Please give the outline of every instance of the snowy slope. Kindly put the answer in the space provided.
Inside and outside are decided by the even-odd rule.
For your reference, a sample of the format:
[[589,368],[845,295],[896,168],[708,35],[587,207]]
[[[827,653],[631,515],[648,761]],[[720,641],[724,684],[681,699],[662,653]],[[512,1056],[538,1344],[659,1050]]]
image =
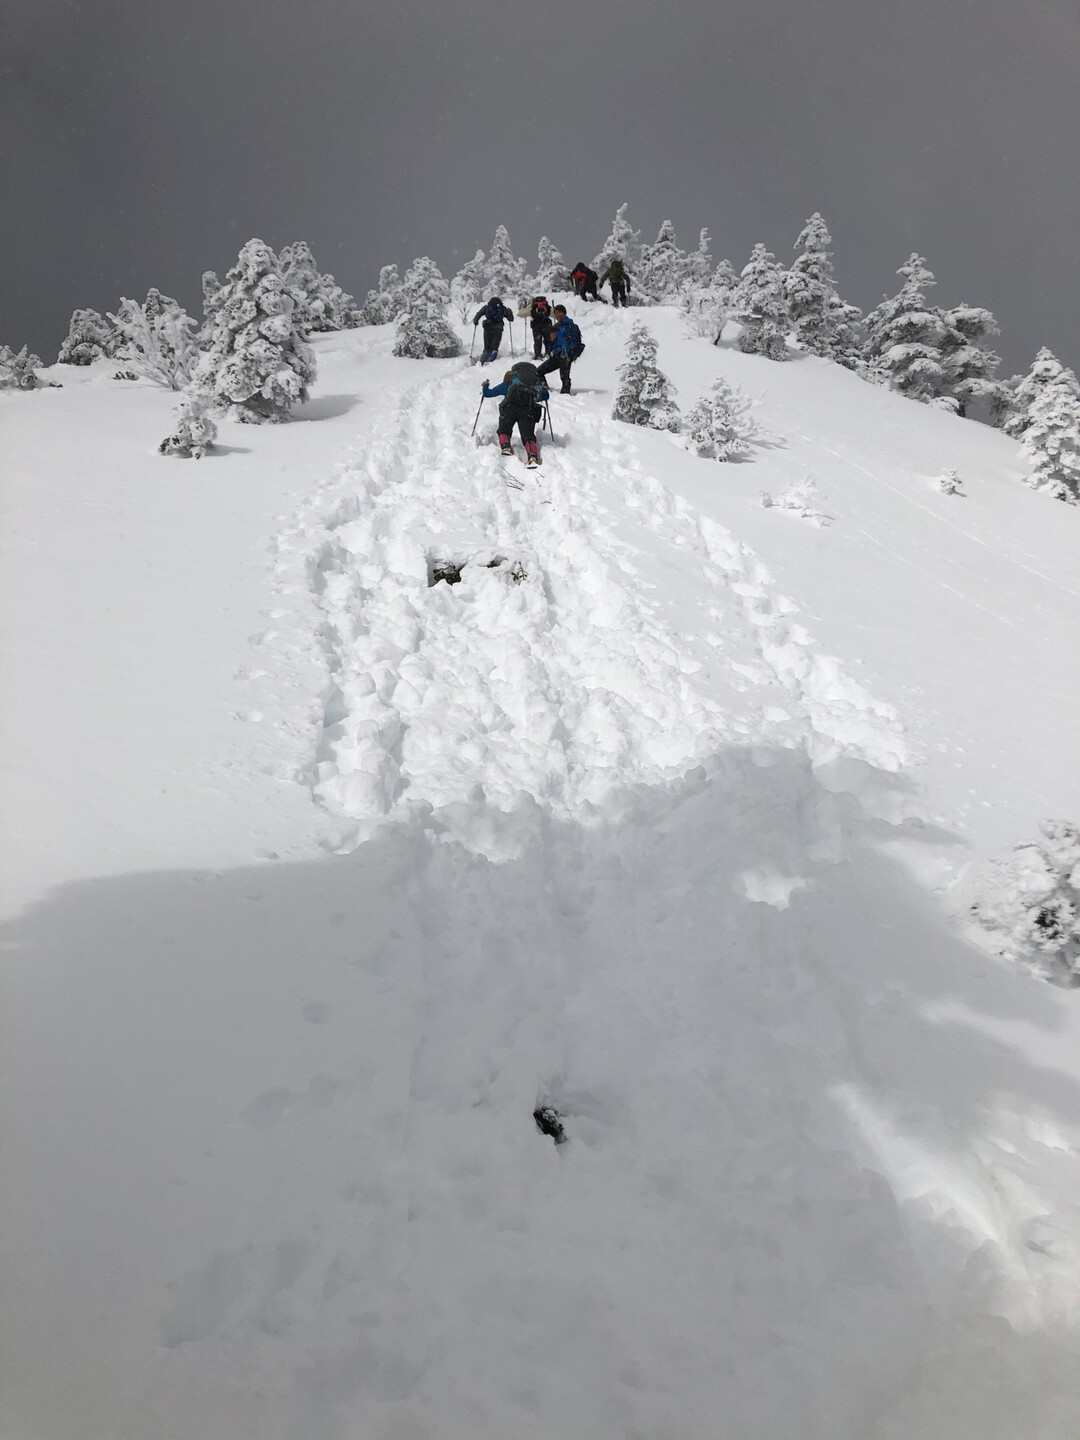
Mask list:
[[[721,373],[755,395],[774,441],[748,464],[719,466],[607,417],[629,315],[588,307],[578,393],[552,401],[555,436],[538,475],[469,438],[480,374],[465,363],[394,360],[389,329],[319,338],[320,385],[300,424],[223,428],[224,452],[195,465],[156,457],[172,396],[59,366],[65,389],[5,396],[5,853],[5,1436],[90,1437],[1056,1436],[1080,1431],[1080,1033],[1075,999],[976,950],[952,919],[955,878],[1050,815],[1078,816],[1077,512],[1020,486],[1019,447],[986,428],[912,404],[812,358],[776,365],[686,336],[674,310],[648,315],[685,407]],[[759,503],[810,474],[825,524]],[[532,1122],[538,1100],[558,1107],[570,1138],[557,1148]],[[436,560],[464,566],[460,584],[428,584]],[[943,496],[933,481],[955,467],[967,495]]]

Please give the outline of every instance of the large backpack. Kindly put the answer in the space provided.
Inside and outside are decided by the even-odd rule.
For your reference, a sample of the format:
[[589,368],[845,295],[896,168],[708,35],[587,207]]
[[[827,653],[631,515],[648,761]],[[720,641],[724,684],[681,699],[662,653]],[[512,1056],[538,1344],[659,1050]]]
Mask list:
[[504,307],[501,300],[490,300],[487,305],[486,310],[486,317],[487,321],[493,323],[502,321],[504,317],[503,315]]
[[547,299],[539,298],[533,301],[532,310],[532,319],[539,321],[541,320],[546,321],[551,318],[550,306]]
[[507,401],[523,410],[540,405],[543,382],[536,366],[526,361],[522,361],[512,365],[506,395]]

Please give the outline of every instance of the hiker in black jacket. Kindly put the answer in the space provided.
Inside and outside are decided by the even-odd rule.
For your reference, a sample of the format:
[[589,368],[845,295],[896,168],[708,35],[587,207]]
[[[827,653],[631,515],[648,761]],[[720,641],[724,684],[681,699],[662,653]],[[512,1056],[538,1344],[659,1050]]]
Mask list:
[[627,293],[630,287],[630,276],[622,260],[616,257],[611,260],[607,269],[598,282],[601,288],[605,282],[610,284],[613,306],[618,307],[620,302],[625,309],[627,302]]
[[530,323],[533,340],[534,359],[540,359],[542,352],[549,355],[554,325],[550,304],[545,296],[541,295],[533,299],[529,312]]
[[570,273],[570,278],[580,299],[584,301],[590,299],[596,301],[600,299],[597,287],[597,272],[581,262]]
[[542,462],[534,428],[543,416],[542,404],[548,400],[550,392],[534,365],[523,360],[506,372],[502,385],[490,387],[486,379],[482,383],[483,398],[504,397],[499,408],[498,437],[502,454],[509,456],[513,454],[510,440],[516,424],[525,448],[527,468],[533,468]]
[[513,322],[513,314],[502,302],[500,297],[491,297],[488,302],[477,311],[473,321],[474,329],[483,318],[483,331],[484,349],[479,363],[489,363],[497,358],[503,332],[504,321]]

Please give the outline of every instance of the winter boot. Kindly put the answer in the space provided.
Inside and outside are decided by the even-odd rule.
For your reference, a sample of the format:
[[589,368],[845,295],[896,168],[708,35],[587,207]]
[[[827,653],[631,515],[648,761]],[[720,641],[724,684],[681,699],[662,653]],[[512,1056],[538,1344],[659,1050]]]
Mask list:
[[502,455],[507,456],[512,456],[513,452],[510,441],[510,435],[500,434],[498,438]]
[[526,443],[526,464],[527,468],[535,468],[542,464],[537,442],[533,441]]

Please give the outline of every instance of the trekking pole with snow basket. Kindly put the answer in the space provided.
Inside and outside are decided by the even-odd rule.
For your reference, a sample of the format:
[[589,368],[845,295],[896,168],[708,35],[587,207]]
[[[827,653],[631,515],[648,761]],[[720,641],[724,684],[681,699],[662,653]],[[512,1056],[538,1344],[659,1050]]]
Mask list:
[[554,436],[550,418],[550,413],[549,404],[546,400],[544,403],[545,419],[550,438],[554,445]]
[[472,342],[470,348],[469,357],[470,361],[472,360],[475,347],[475,343],[477,331],[477,327],[474,323]]
[[510,341],[511,357],[512,359],[516,358],[513,339],[513,319],[509,323]]
[[481,393],[481,398],[472,429],[470,434],[474,436],[485,397]]

